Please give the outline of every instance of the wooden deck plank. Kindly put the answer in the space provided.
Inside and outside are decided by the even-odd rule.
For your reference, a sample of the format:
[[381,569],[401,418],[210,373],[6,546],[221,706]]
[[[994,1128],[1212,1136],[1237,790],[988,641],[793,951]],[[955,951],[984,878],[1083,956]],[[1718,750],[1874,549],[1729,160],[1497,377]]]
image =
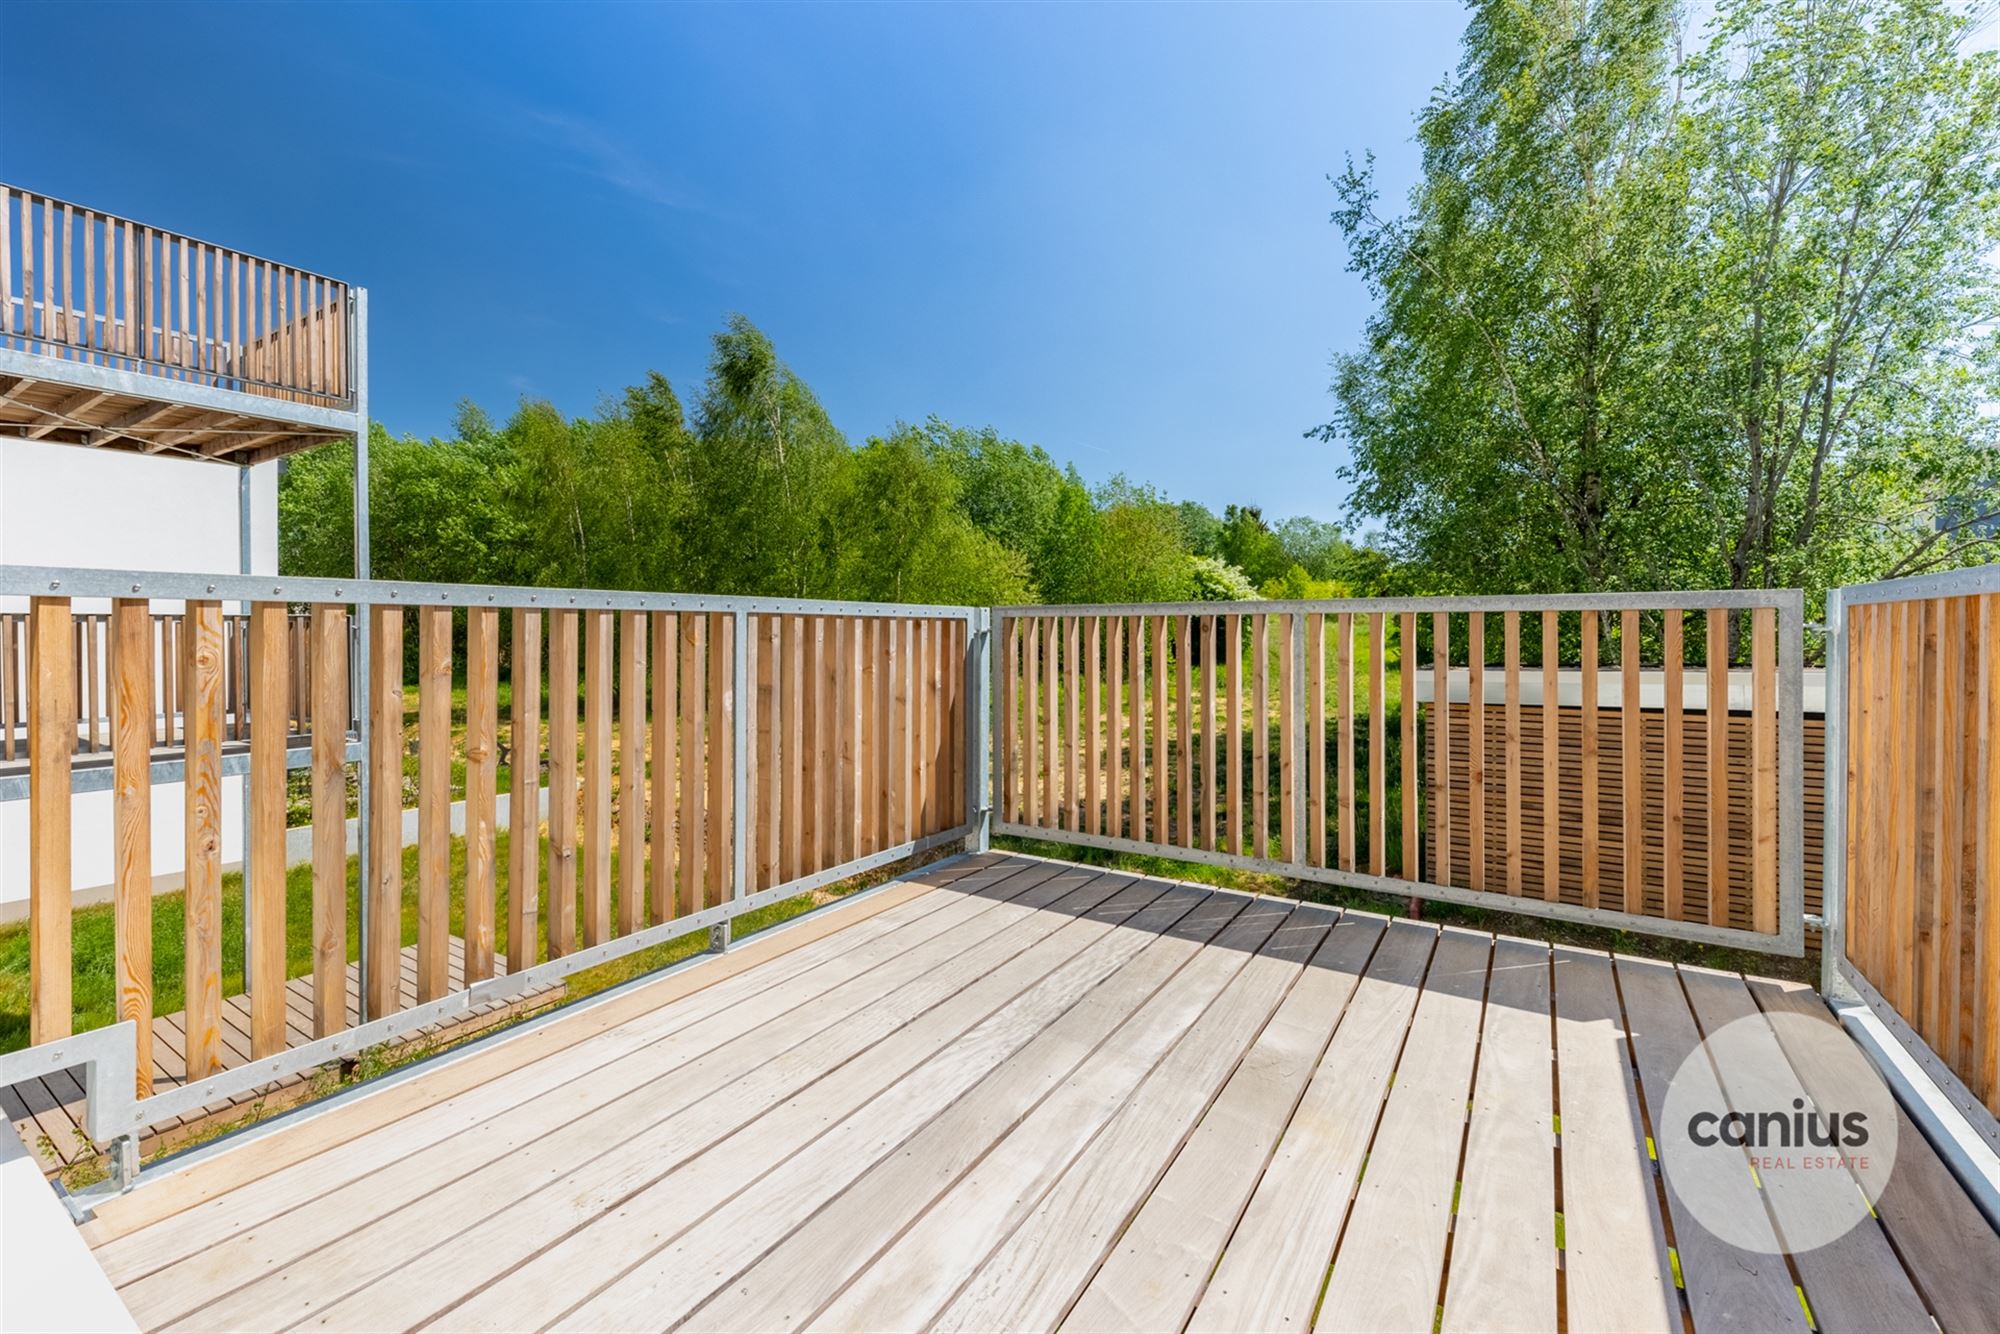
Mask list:
[[[1844,1234],[1814,1249],[1793,1252],[1792,1261],[1820,1330],[1921,1329],[1930,1315],[1894,1254],[1877,1220],[1865,1218]],[[1737,1021],[1748,1020],[1753,1036],[1730,1048],[1754,1059],[1754,1071],[1723,1067],[1718,1071],[1724,1091],[1739,1111],[1786,1107],[1808,1095],[1740,976],[1685,966],[1678,970],[1698,1021],[1708,1036]],[[1853,1178],[1806,1172],[1770,1172],[1763,1175],[1763,1192],[1781,1236],[1800,1237],[1813,1217],[1850,1205],[1858,1186]],[[1745,1102],[1746,1088],[1758,1090],[1753,1101]],[[1835,1191],[1846,1192],[1845,1200],[1832,1197]]]
[[[1301,1046],[1312,1048],[1302,1064],[1310,1064],[1324,1045],[1322,1002],[1333,998],[1327,985],[1297,990],[1305,976],[1333,976],[1323,968],[1305,968],[1319,955],[1338,914],[1308,905],[1293,911],[1139,1084],[1129,1084],[1118,1072],[1128,1053],[1107,1061],[1103,1051],[1011,1133],[812,1323],[812,1328],[913,1328],[935,1324],[938,1311],[979,1262],[1012,1235],[1048,1190],[1072,1174],[1094,1179],[1084,1162],[1104,1162],[1105,1155],[1157,1177],[1215,1089],[1256,1043],[1256,1069],[1265,1070]],[[1183,1172],[1161,1184],[1179,1202],[1192,1177],[1215,1161],[1210,1137]],[[1282,1005],[1290,1013],[1279,1035],[1270,1033],[1271,1012]],[[1163,1115],[1171,1134],[1158,1134]],[[1215,1250],[1201,1258],[1204,1273]]]
[[[1877,1215],[1930,1310],[1946,1331],[1978,1329],[1990,1324],[1993,1312],[2000,1309],[2000,1235],[1984,1218],[1913,1123],[1899,1109],[1898,1150],[1895,1173],[1875,1205]],[[1832,1026],[1837,1022],[1814,990],[1798,983],[1753,979],[1747,985],[1764,1012],[1798,1014]],[[1838,1105],[1841,1090],[1807,1050],[1785,1041],[1781,1032],[1780,1040],[1807,1092],[1823,1106]]]
[[[937,1003],[941,988],[921,979],[973,948],[963,967],[1003,966],[1009,958],[1068,918],[1082,917],[1113,892],[1119,878],[1047,867],[1012,877],[1009,884],[1051,872],[1041,884],[816,997],[783,1022],[770,1014],[727,1044],[627,1090],[617,1100],[581,1114],[556,1113],[547,1123],[522,1129],[524,1108],[507,1116],[512,1150],[443,1188],[420,1193],[405,1207],[345,1237],[330,1249],[315,1252],[292,1270],[332,1268],[345,1286],[373,1271],[373,1280],[318,1312],[318,1321],[334,1328],[404,1327],[533,1256],[552,1237],[591,1218],[726,1136],[767,1107],[820,1077]],[[451,1237],[462,1256],[446,1285],[428,1264],[405,1264],[430,1238]],[[377,1255],[385,1239],[403,1243],[400,1254]],[[946,968],[942,990],[947,995],[961,975]],[[757,1160],[735,1153],[739,1172]],[[197,1323],[212,1325],[218,1317],[205,1310]]]
[[1299,1105],[1230,1240],[1189,1324],[1190,1330],[1303,1329],[1308,1327],[1438,934],[1436,928],[1400,920],[1389,925]]
[[[1123,1324],[1135,1328],[1181,1328],[1267,1164],[1383,933],[1384,921],[1354,913],[1331,928],[1268,1024],[1243,1054],[1212,1104],[1203,1106],[1220,1077],[1190,1065],[1178,1048],[1085,1159],[1071,1170],[965,1294],[1009,1295],[1004,1310],[988,1305],[973,1327],[1054,1327],[1074,1292],[1089,1282],[1067,1323],[1078,1328]],[[1041,1211],[1055,1201],[1083,1227],[1052,1228]],[[1122,1184],[1122,1209],[1103,1193],[1114,1181]],[[973,1308],[963,1296],[955,1305],[964,1326]],[[1041,1297],[1041,1310],[1024,1311],[1022,1299]],[[1035,1268],[1020,1265],[1023,1258],[1042,1257]],[[1092,1274],[1115,1237],[1117,1247]],[[1121,1237],[1115,1228],[1136,1210]]]
[[1500,937],[1495,943],[1444,1300],[1442,1330],[1539,1331],[1558,1327],[1557,1271],[1549,947],[1542,943]]
[[[1290,915],[1282,904],[1253,900],[1224,928],[1213,949],[1196,948],[1169,985],[1149,990],[1132,1009],[1114,1005],[1119,1021],[1086,1045],[1033,1043],[913,1135],[751,1268],[730,1278],[682,1325],[686,1330],[795,1327],[822,1307],[879,1252],[883,1236],[916,1216],[1014,1126],[1049,1103],[1088,1115],[1089,1090],[1115,1105],[1195,1022]],[[1039,1115],[1032,1115],[1045,1134],[1061,1130]]]
[[1426,1334],[1433,1328],[1453,1203],[1466,1105],[1471,1090],[1492,941],[1486,934],[1448,928],[1441,934],[1348,1223],[1344,1231],[1314,1330],[1411,1330]]
[[1627,1029],[1608,955],[1560,946],[1553,953],[1564,1235],[1564,1292],[1567,1323],[1574,1329],[1618,1328],[1679,1334],[1683,1327],[1647,1145],[1632,1078]]
[[[648,1256],[648,1229],[621,1219],[615,1235],[592,1239],[592,1255],[611,1245],[627,1260],[624,1275],[565,1318],[573,1324],[613,1326],[643,1322],[675,1324],[840,1192],[855,1178],[975,1088],[972,1100],[995,1110],[1003,1093],[1018,1106],[1033,1106],[1035,1089],[1054,1085],[1198,955],[1211,936],[1237,915],[1243,901],[1211,895],[1189,908],[1176,893],[1161,914],[1185,914],[1161,931],[1116,932],[993,1014],[924,1067],[922,1076],[896,1084],[851,1114],[694,1228],[688,1193],[670,1178],[652,1193],[654,1210],[670,1204],[680,1222],[673,1241]],[[510,1326],[530,1289],[568,1267],[560,1247],[543,1253],[557,1268],[525,1268],[481,1295],[485,1319]],[[715,1186],[726,1197],[740,1181],[740,1168],[731,1168],[732,1183]],[[840,1251],[825,1260],[838,1265]]]
[[[251,1325],[283,1315],[271,1293],[297,1288],[323,1303],[341,1294],[338,1285],[395,1267],[431,1240],[451,1235],[450,1220],[478,1221],[518,1196],[636,1135],[649,1116],[669,1114],[752,1070],[796,1040],[804,1040],[876,994],[874,978],[853,986],[878,965],[898,976],[930,968],[995,927],[986,914],[1010,896],[1010,888],[1041,873],[1036,867],[995,882],[988,893],[971,892],[910,925],[929,939],[878,940],[854,954],[739,1002],[721,1014],[650,1042],[587,1080],[575,1079],[507,1109],[505,1119],[476,1135],[459,1135],[374,1174],[351,1178],[306,1215],[235,1236],[122,1288],[135,1316],[151,1325],[189,1316],[201,1302],[250,1276],[268,1276],[191,1317],[199,1324]],[[813,1008],[780,1024],[777,1018],[809,1003]],[[374,1244],[388,1235],[406,1239],[399,1247]],[[333,1292],[310,1279],[338,1277]]]
[[[1729,1204],[1747,1234],[1754,1229],[1760,1240],[1754,1248],[1735,1245],[1706,1229],[1679,1197],[1671,1177],[1663,1177],[1683,1283],[1698,1329],[1806,1330],[1806,1320],[1756,1182],[1747,1165],[1740,1178],[1718,1178],[1713,1184],[1721,1191],[1734,1181],[1740,1193]],[[1676,1076],[1704,1080],[1702,1087],[1715,1085],[1713,1068],[1701,1062],[1682,1064],[1702,1039],[1672,964],[1620,956],[1616,965],[1646,1108],[1655,1125],[1663,1113],[1668,1086]],[[1721,1103],[1720,1087],[1704,1097]]]
[[[1189,1077],[1178,1049],[1104,1132],[1065,1173],[931,1324],[937,1330],[993,1330],[997,1328],[1055,1328],[1125,1226],[1153,1192],[1198,1123],[1205,1130],[1213,1082]],[[1267,1059],[1295,1043],[1303,1021],[1323,1012],[1329,1025],[1339,1019],[1382,933],[1383,921],[1363,914],[1345,914],[1254,1050],[1251,1085],[1261,1090],[1293,1073],[1289,1065]],[[1296,1092],[1300,1092],[1324,1050],[1302,1057],[1296,1071]],[[1296,1096],[1283,1110],[1288,1119],[1296,1109]],[[1244,1195],[1257,1183],[1253,1175],[1244,1186]],[[1228,1116],[1232,1133],[1242,1118]]]
[[565,1053],[659,1010],[672,1010],[671,1019],[683,1024],[704,1013],[704,1006],[725,1005],[823,961],[839,948],[832,936],[872,921],[934,910],[942,900],[929,892],[940,883],[988,869],[1007,859],[981,853],[894,883],[871,895],[786,930],[742,941],[729,955],[595,1006],[578,1010],[433,1071],[428,1078],[321,1114],[256,1143],[255,1151],[222,1155],[191,1166],[143,1191],[104,1201],[82,1230],[88,1243],[99,1248],[168,1217],[214,1207],[227,1193],[312,1162],[305,1175],[318,1182],[327,1165],[315,1157],[362,1140],[383,1126],[418,1122],[430,1109],[455,1101],[477,1087],[530,1067],[561,1066]]
[[[604,1006],[501,1045],[487,1059],[503,1075],[533,1070],[490,1091],[501,1097],[469,1096],[486,1081],[435,1080],[428,1100],[375,1099],[314,1119],[311,1125],[268,1140],[263,1164],[255,1154],[216,1159],[175,1179],[189,1190],[168,1191],[165,1183],[146,1193],[121,1198],[122,1210],[100,1209],[90,1238],[114,1283],[128,1281],[239,1232],[323,1192],[327,1183],[349,1179],[456,1134],[540,1091],[595,1068],[616,1051],[667,1036],[927,917],[952,900],[931,891],[941,883],[976,890],[979,884],[1030,865],[1024,859],[995,858],[968,861],[900,887],[914,891],[872,916],[802,945],[762,966],[734,972],[701,989],[649,1007],[642,992],[628,1005]],[[368,1132],[393,1123],[399,1142],[387,1143]],[[532,1055],[537,1047],[546,1058],[531,1065],[492,1058]],[[562,1026],[572,1030],[548,1042],[540,1036]],[[142,1213],[131,1206],[142,1201],[154,1207]]]
[[[737,950],[254,1139],[105,1204],[83,1231],[148,1327],[655,1327],[1303,1329],[1310,1324],[1499,1329],[1681,1326],[1664,1227],[1673,1222],[1695,1301],[1690,1327],[1805,1319],[1781,1256],[1774,1281],[1717,1272],[1742,1260],[1662,1211],[1645,1135],[1646,1111],[1699,1033],[1776,1008],[1828,1015],[1809,989],[1429,926],[1333,913],[1031,858],[968,857],[792,929],[745,939]],[[1877,1223],[1796,1265],[1819,1329],[1986,1326],[2000,1294],[2000,1243],[1910,1125]],[[226,1062],[242,1061],[250,1012],[240,996],[222,1005]],[[287,985],[288,1029],[310,1030],[310,988]],[[37,1083],[65,1126],[77,1089]],[[1739,1289],[1761,1281],[1776,1291],[1753,1316]],[[1826,1072],[1800,1066],[1801,1092],[1823,1100]],[[1756,1068],[1791,1070],[1780,1036]],[[414,949],[404,949],[398,984],[414,989]],[[167,1017],[159,1049],[177,1051],[182,1031]]]

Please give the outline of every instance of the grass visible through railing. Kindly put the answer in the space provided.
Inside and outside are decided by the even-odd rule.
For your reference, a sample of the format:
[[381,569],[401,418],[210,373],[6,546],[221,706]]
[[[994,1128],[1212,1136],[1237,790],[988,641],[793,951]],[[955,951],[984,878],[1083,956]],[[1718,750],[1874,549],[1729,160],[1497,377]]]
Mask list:
[[[74,1028],[80,1032],[116,1021],[114,910],[109,904],[76,909],[73,920],[73,982]],[[153,899],[154,1014],[167,1016],[183,1009],[184,894],[172,891]],[[25,923],[0,928],[0,1053],[29,1046],[29,934]],[[565,978],[567,998],[582,996],[699,953],[708,943],[706,928]],[[287,977],[307,976],[312,970],[312,867],[302,864],[287,875]],[[223,879],[223,926],[222,993],[225,998],[243,992],[242,881],[233,871]],[[898,872],[892,869],[754,910],[735,920],[734,935],[747,935]],[[404,849],[402,943],[417,942],[416,847]],[[462,936],[465,841],[454,837],[451,846],[451,933]],[[359,959],[359,870],[357,858],[348,858],[348,960]],[[504,959],[508,949],[507,894],[503,875],[496,889],[495,955]],[[537,958],[546,957],[546,911],[537,915]],[[509,835],[503,828],[497,836],[496,866],[507,866]],[[614,851],[612,918],[615,922],[619,883]],[[540,903],[546,904],[546,855],[538,858],[542,883]],[[577,939],[583,939],[580,895]]]

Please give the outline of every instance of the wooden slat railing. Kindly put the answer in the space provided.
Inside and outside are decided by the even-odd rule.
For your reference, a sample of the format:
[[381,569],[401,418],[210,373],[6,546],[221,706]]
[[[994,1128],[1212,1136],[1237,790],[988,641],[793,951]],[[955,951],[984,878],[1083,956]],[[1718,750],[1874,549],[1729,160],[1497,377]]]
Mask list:
[[[107,755],[112,748],[112,639],[121,631],[115,613],[73,613],[72,699],[77,733],[72,755],[78,760]],[[153,678],[151,698],[156,706],[146,735],[152,750],[178,751],[185,734],[186,678],[181,669],[181,647],[187,630],[184,614],[153,612],[142,618]],[[26,709],[27,653],[27,613],[0,613],[0,770],[25,763],[29,744]],[[310,731],[314,702],[310,667],[314,650],[310,614],[295,613],[286,616],[283,631],[288,640],[287,667],[271,712],[285,714],[291,732],[302,737]],[[249,636],[252,617],[226,613],[223,619],[224,654],[224,742],[240,743],[248,739],[251,704]],[[341,653],[352,652],[343,642]]]
[[[1780,798],[1802,780],[1798,595],[1755,595],[1643,595],[1608,606],[1481,600],[1002,609],[999,626],[1001,830],[1267,869],[1296,876],[1797,952],[1803,942],[1798,802]],[[1780,614],[1790,622],[1790,739],[1781,747]],[[1683,696],[1694,672],[1723,707],[1690,712]],[[1747,669],[1747,698],[1729,701],[1731,656]],[[1706,632],[1706,662],[1688,663],[1689,622]]]
[[326,277],[75,204],[0,184],[0,347],[325,407],[352,403],[346,285]]
[[1841,961],[1907,1029],[1979,1104],[2000,1115],[2000,567],[1932,579],[1843,591],[1845,624],[1835,644],[1844,664],[1843,761],[1832,778],[1842,788],[1844,843],[1833,843],[1828,855],[1842,858],[1844,882]]
[[[249,1061],[309,1053],[347,1027],[349,936],[358,916],[366,1025],[398,1015],[406,909],[414,918],[417,1010],[493,980],[503,953],[511,975],[640,949],[958,836],[971,827],[967,775],[971,612],[596,594],[430,589],[431,596],[347,584],[341,593],[365,603],[254,601],[233,638],[220,601],[197,597],[162,617],[142,598],[115,598],[105,622],[107,725],[114,777],[117,1017],[137,1021],[139,1096],[147,1097],[153,1044],[153,761],[162,696],[182,699],[177,738],[184,748],[185,1014],[179,1053],[190,1086],[224,1069],[221,810],[224,741],[247,738]],[[49,1042],[70,1033],[72,752],[89,731],[76,723],[78,617],[67,597],[34,596],[22,623],[30,811],[30,1041]],[[287,1053],[286,751],[298,749],[300,698],[310,763],[311,907],[312,1039]],[[358,902],[349,894],[348,776],[365,771],[367,851]],[[347,699],[365,664],[368,747],[358,764],[349,758]],[[403,823],[413,798],[417,828],[413,872],[406,884]],[[368,619],[368,659],[349,661],[350,627]],[[464,800],[463,855],[454,848],[453,800]],[[501,764],[512,769],[507,817],[500,817]],[[243,579],[220,595],[275,591]],[[406,640],[415,637],[414,682],[406,679]]]

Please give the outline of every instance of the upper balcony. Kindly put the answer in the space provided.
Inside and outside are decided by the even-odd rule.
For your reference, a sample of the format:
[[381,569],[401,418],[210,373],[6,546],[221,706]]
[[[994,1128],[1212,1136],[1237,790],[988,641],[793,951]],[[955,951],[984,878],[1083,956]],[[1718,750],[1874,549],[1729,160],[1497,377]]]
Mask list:
[[353,433],[365,407],[365,293],[324,275],[0,183],[0,428],[36,439],[237,464],[255,464]]

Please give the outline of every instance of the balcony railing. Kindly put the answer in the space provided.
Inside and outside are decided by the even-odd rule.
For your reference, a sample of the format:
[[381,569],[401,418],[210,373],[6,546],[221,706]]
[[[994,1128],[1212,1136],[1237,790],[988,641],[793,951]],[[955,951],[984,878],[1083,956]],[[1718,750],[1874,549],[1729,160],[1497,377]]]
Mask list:
[[324,407],[348,407],[353,398],[346,283],[65,201],[0,184],[0,347],[206,386]]
[[[1789,955],[1806,949],[1802,595],[1795,590],[1079,607],[922,607],[616,592],[0,567],[0,594],[30,599],[16,715],[25,717],[31,859],[29,1041],[53,1060],[97,1060],[72,1040],[72,837],[110,835],[116,855],[118,1033],[88,1038],[126,1094],[90,1131],[100,1141],[323,1064],[497,998],[699,930],[945,843],[992,833],[1265,872],[1299,880]],[[1992,670],[2000,608],[1990,574],[1881,592],[1872,603],[1931,598],[1920,611],[1872,607],[1830,634],[1828,836],[1828,949],[1940,1069],[1957,1068],[1968,1113],[1993,1094],[1995,851]],[[146,1097],[153,1042],[152,875],[136,851],[150,835],[157,722],[167,694],[183,698],[184,1020],[176,1031],[186,1083]],[[218,1040],[223,973],[220,788],[236,653],[247,691],[249,1047],[234,1066]],[[114,599],[106,636],[113,807],[104,830],[74,825],[72,752],[80,740],[75,599]],[[311,774],[313,1035],[288,1039],[284,795],[300,729]],[[1684,681],[1699,675],[1720,704],[1734,659],[1750,673],[1742,705],[1686,717]],[[360,790],[359,951],[349,949],[349,768]],[[1449,704],[1456,675],[1482,700],[1488,672],[1502,681],[1498,718]],[[416,1003],[399,995],[405,906],[414,910]],[[463,860],[453,851],[460,687],[463,691]],[[407,794],[415,796],[417,851],[406,896],[402,833]],[[251,604],[243,641],[233,651],[221,606]],[[404,712],[407,641],[417,647],[415,718]],[[358,1024],[346,1016],[349,960],[363,972]],[[1663,711],[1643,708],[1648,672],[1661,674]],[[42,1057],[20,1052],[0,1064],[17,1075]],[[342,651],[361,625],[368,651]]]

